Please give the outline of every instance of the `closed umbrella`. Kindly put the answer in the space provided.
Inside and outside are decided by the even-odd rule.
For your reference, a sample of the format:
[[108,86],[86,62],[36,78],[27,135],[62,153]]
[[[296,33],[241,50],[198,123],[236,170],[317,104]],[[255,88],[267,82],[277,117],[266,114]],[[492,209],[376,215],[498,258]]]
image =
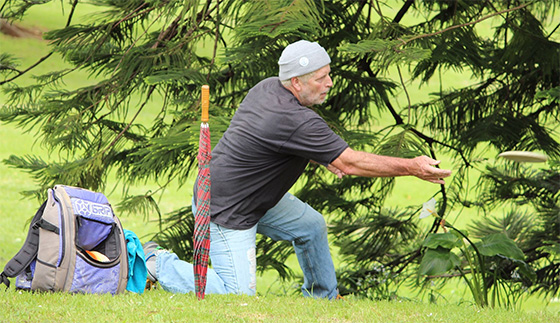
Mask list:
[[200,130],[199,149],[197,157],[198,161],[197,200],[197,209],[195,217],[195,225],[193,237],[194,247],[194,265],[195,289],[198,299],[204,299],[206,284],[208,263],[210,247],[210,232],[209,228],[210,216],[210,189],[211,185],[210,170],[209,166],[211,158],[211,148],[210,133],[208,124],[209,92],[209,85],[203,85],[201,98],[202,106],[202,121]]

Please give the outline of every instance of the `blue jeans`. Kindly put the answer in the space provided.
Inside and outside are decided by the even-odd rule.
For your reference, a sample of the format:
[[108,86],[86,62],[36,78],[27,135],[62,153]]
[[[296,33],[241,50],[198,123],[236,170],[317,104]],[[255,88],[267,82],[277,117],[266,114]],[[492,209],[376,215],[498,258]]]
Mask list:
[[[256,232],[277,240],[286,240],[292,242],[304,276],[304,283],[302,287],[303,296],[334,299],[337,295],[337,282],[327,237],[327,228],[323,216],[308,205],[288,192],[279,203],[268,211],[255,227],[245,230],[239,230],[229,229],[210,222],[211,238],[210,258],[213,268],[208,269],[206,293],[214,293],[223,294],[227,293],[255,295],[256,291]],[[158,253],[156,261],[156,277],[163,289],[171,292],[184,293],[194,291],[194,282],[193,265],[179,259],[174,253],[168,252]]]

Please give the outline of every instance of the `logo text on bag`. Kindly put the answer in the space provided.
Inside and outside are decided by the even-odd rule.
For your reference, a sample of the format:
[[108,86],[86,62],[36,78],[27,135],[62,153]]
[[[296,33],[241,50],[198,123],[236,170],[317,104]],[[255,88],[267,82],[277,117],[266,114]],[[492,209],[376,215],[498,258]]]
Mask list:
[[86,216],[92,216],[107,217],[112,218],[113,214],[111,208],[107,205],[84,200],[80,199],[72,199],[72,204],[75,211],[77,215]]

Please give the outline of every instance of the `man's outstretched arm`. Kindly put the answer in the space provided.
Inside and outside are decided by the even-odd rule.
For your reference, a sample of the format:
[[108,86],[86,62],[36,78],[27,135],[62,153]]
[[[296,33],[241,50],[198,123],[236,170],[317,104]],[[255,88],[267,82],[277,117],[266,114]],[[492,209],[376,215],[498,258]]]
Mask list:
[[441,162],[426,156],[421,156],[410,159],[378,155],[361,151],[357,151],[347,148],[340,156],[330,164],[345,174],[367,177],[382,177],[413,176],[437,184],[445,184],[443,178],[447,177],[451,175],[451,171],[434,167]]

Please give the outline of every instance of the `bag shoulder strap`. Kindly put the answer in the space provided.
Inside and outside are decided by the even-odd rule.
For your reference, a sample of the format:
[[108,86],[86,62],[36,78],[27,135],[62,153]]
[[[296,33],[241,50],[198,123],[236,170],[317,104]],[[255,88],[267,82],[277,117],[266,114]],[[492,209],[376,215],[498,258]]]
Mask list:
[[4,270],[0,275],[0,281],[9,287],[9,282],[8,277],[15,277],[25,270],[36,257],[38,249],[40,221],[47,203],[46,200],[40,207],[33,218],[30,225],[27,237],[23,245],[16,255],[5,265]]

